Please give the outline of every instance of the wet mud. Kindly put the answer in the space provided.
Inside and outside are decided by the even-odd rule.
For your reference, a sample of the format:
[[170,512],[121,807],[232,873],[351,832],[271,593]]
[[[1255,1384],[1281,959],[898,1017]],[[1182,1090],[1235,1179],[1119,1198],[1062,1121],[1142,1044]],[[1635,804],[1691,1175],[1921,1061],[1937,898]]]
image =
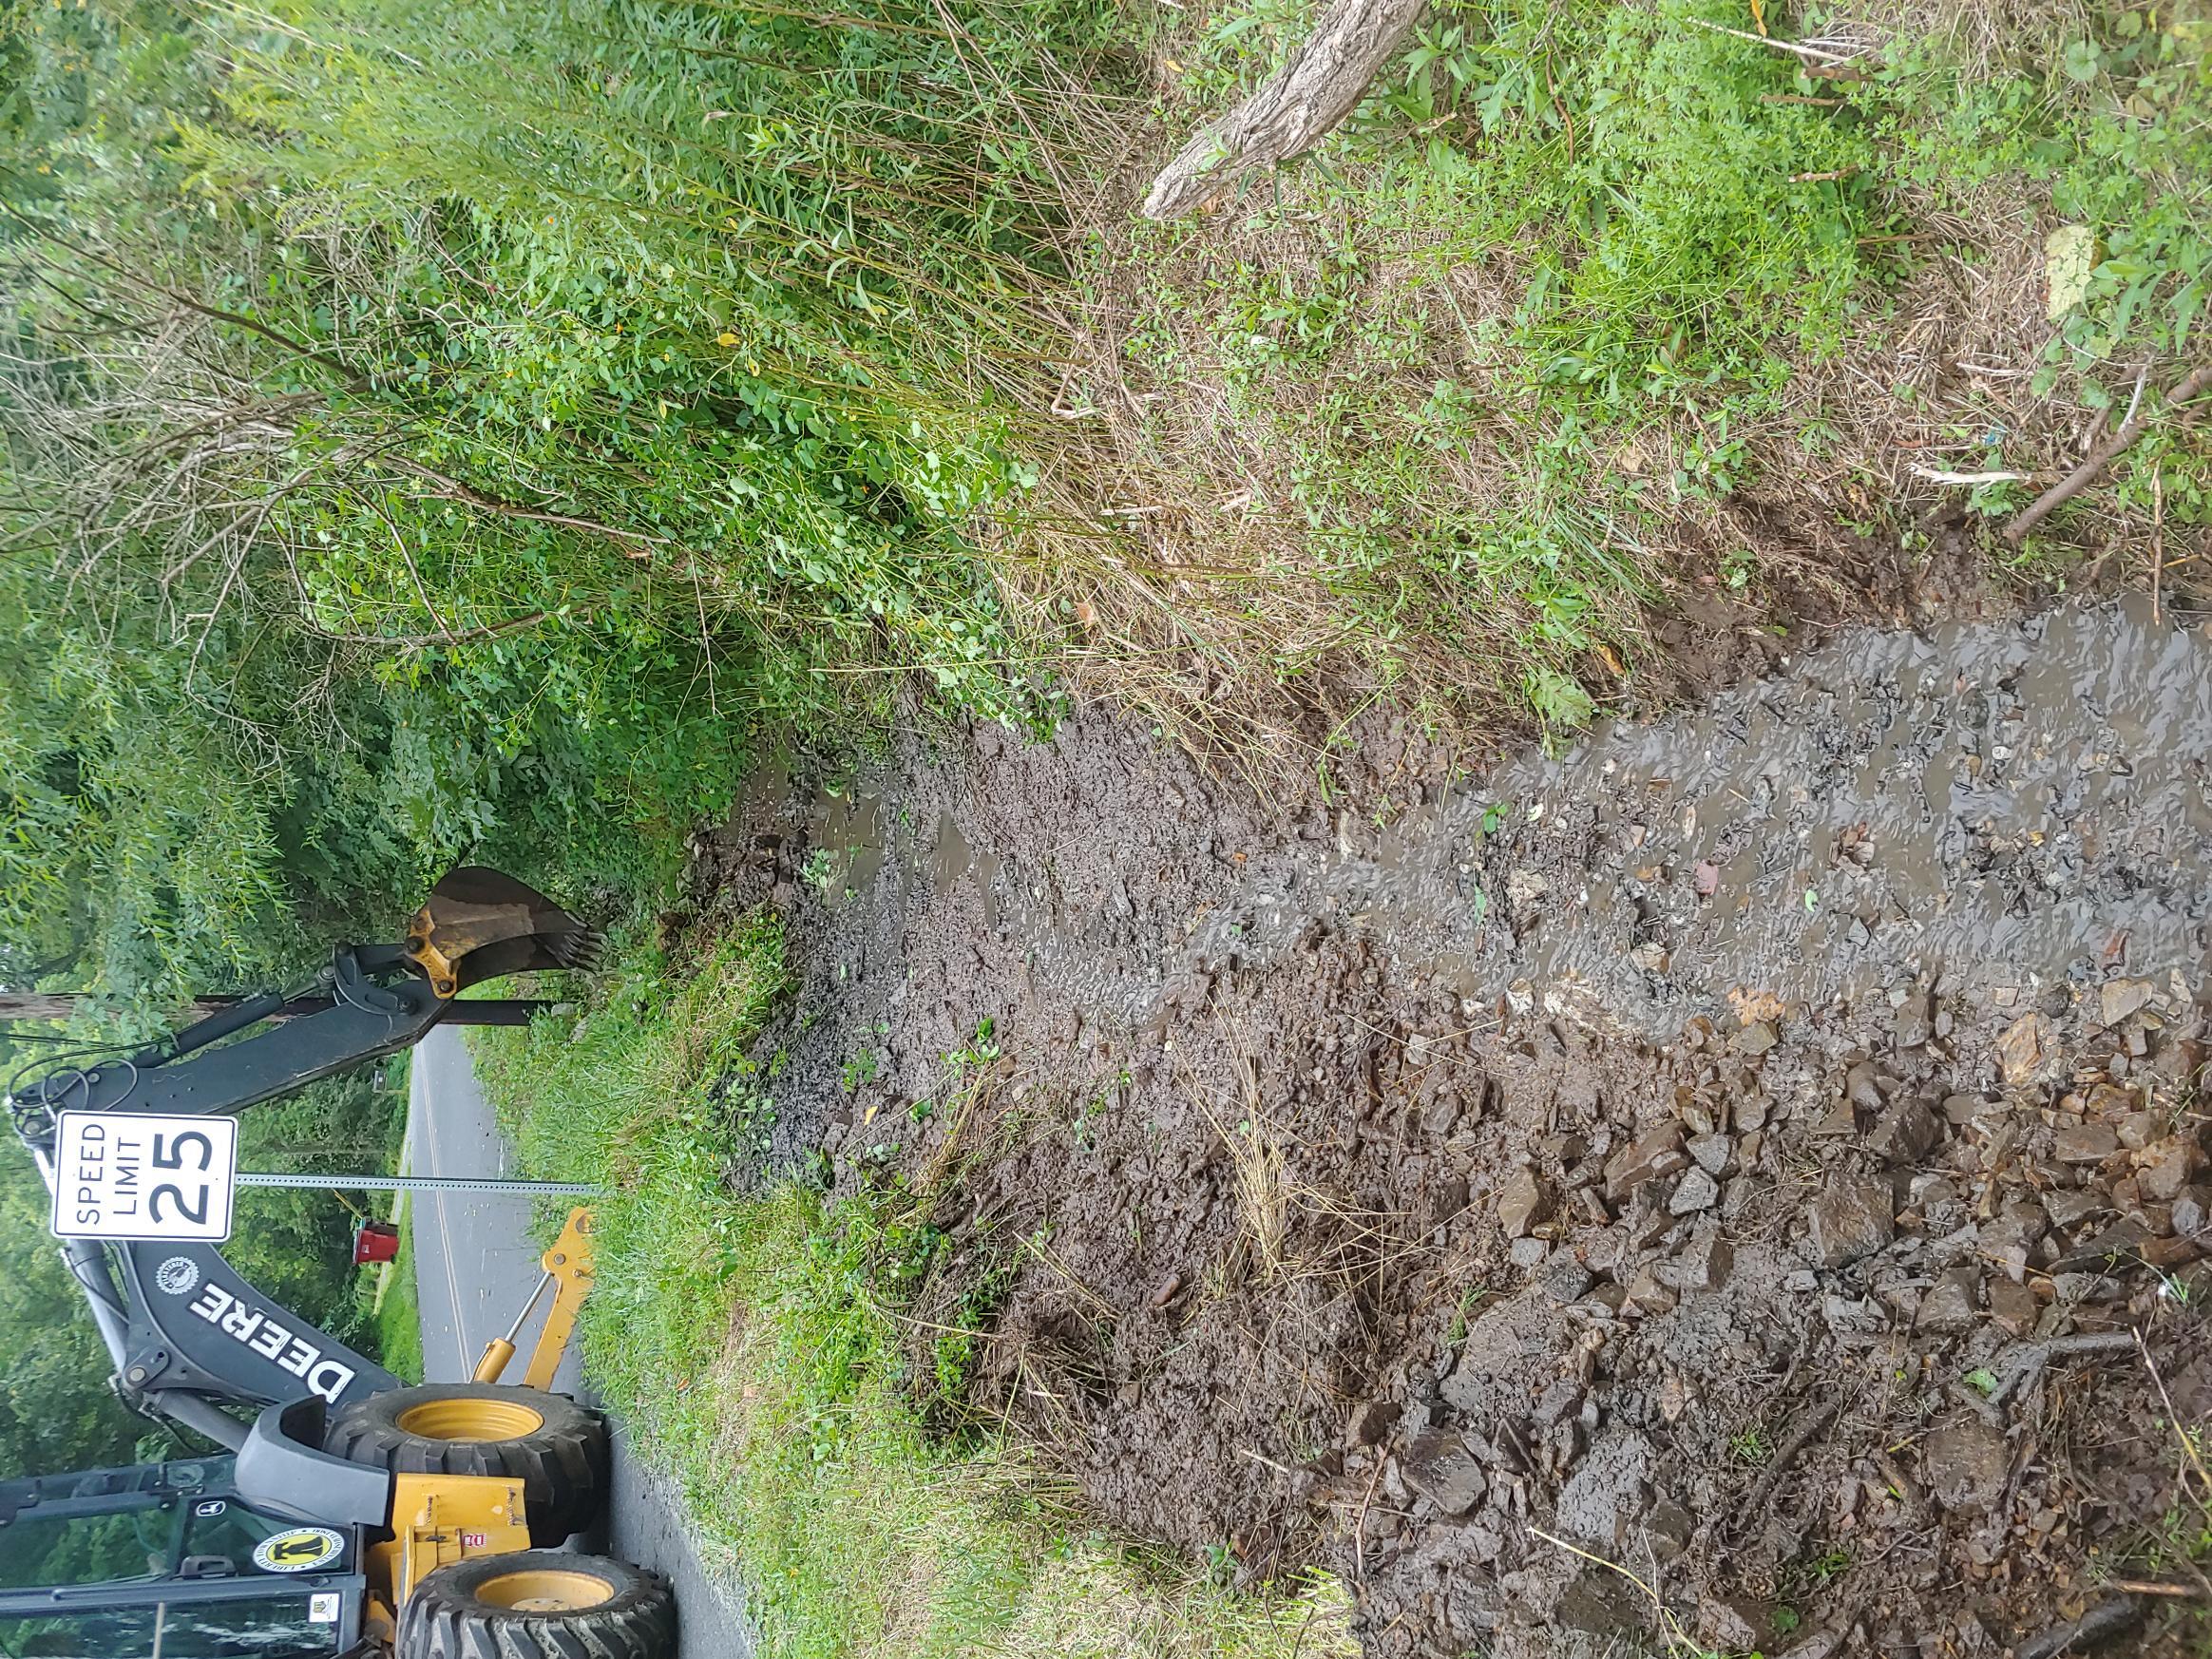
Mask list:
[[1722,1652],[1999,1655],[2089,1618],[2122,1651],[2201,1650],[2191,1434],[2212,1410],[2212,1209],[2200,1096],[2212,925],[2212,649],[2121,606],[1839,639],[1692,712],[1456,778],[1450,754],[1407,727],[1373,734],[1369,799],[1260,799],[1105,713],[1084,713],[1041,747],[982,730],[907,740],[880,769],[827,789],[765,774],[695,870],[702,906],[785,906],[804,987],[780,1031],[772,1170],[931,1188],[952,1244],[923,1312],[992,1308],[970,1401],[1044,1444],[1103,1516],[1263,1579],[1316,1564],[1344,1575],[1372,1654],[1592,1655],[1684,1639]]

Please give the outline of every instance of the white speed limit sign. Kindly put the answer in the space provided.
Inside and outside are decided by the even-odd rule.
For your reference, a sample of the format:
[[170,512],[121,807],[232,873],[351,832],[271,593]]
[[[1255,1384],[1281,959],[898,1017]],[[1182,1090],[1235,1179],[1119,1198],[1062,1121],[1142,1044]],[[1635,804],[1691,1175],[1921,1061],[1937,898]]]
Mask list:
[[230,1236],[236,1183],[238,1127],[236,1117],[111,1112],[62,1112],[55,1144],[52,1232],[59,1237],[219,1243]]

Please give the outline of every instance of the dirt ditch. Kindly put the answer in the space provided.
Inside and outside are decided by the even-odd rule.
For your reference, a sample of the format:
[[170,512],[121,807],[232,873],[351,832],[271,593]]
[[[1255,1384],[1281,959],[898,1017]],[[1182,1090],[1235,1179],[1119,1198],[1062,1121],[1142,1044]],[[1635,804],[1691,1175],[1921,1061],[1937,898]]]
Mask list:
[[1256,799],[1132,726],[1094,712],[1041,747],[982,730],[904,746],[881,770],[828,795],[768,775],[696,867],[702,904],[787,906],[804,986],[779,1045],[775,1163],[850,1184],[958,1171],[938,1211],[956,1244],[931,1306],[994,1306],[975,1397],[1051,1449],[1101,1514],[1255,1579],[1319,1563],[1347,1578],[1370,1653],[1567,1655],[1677,1641],[1773,1655],[2051,1653],[2070,1630],[2120,1651],[2199,1651],[2211,1496],[2193,1436],[2212,1409],[2212,1199],[2200,1103],[2212,923],[2212,649],[2130,606],[1840,639],[1688,715],[1603,732],[1561,759],[1526,756],[1467,780],[1411,731],[1379,733],[1368,756],[1394,808]]

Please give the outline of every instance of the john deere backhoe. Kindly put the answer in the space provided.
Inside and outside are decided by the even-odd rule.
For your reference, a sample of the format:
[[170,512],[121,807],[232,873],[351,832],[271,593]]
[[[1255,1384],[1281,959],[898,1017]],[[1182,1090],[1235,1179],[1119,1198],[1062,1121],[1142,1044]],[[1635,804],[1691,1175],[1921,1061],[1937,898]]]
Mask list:
[[[502,1382],[528,1307],[462,1385],[410,1386],[257,1290],[207,1245],[67,1240],[61,1247],[115,1366],[115,1389],[133,1409],[164,1417],[220,1448],[207,1458],[0,1481],[0,1656],[26,1659],[673,1659],[676,1612],[666,1582],[632,1565],[555,1548],[592,1522],[602,1501],[609,1459],[603,1421],[567,1397],[547,1392],[591,1276],[589,1211],[577,1211],[543,1263],[554,1296],[520,1386]],[[146,1051],[85,1063],[10,1091],[13,1126],[50,1188],[68,1177],[55,1167],[55,1122],[60,1112],[230,1114],[413,1044],[439,1021],[526,1018],[527,1004],[454,1001],[464,987],[520,969],[588,966],[596,936],[543,895],[497,871],[465,868],[440,881],[400,944],[336,947],[331,965],[305,993],[250,997]]]

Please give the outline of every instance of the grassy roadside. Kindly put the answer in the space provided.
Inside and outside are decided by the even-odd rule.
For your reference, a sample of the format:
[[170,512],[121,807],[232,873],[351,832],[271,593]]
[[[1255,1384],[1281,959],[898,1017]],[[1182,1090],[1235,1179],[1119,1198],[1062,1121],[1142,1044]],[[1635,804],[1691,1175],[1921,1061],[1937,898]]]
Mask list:
[[1020,1447],[991,1442],[952,1450],[925,1436],[908,1396],[896,1323],[900,1272],[881,1249],[898,1216],[824,1203],[797,1187],[756,1199],[734,1196],[725,1181],[739,1128],[758,1104],[744,1051],[783,985],[781,935],[773,923],[757,918],[737,927],[686,972],[633,950],[579,1020],[478,1035],[478,1073],[534,1173],[619,1182],[599,1221],[600,1277],[584,1323],[585,1368],[656,1459],[676,1474],[701,1533],[746,1578],[770,1656],[1246,1654],[1257,1659],[1351,1652],[1341,1592],[1325,1583],[1236,1596],[1211,1584],[1199,1569],[1117,1540],[1080,1516]]
[[425,1361],[420,1325],[420,1310],[410,1246],[403,1237],[402,1249],[386,1275],[375,1305],[373,1321],[382,1365],[408,1382],[423,1381]]

